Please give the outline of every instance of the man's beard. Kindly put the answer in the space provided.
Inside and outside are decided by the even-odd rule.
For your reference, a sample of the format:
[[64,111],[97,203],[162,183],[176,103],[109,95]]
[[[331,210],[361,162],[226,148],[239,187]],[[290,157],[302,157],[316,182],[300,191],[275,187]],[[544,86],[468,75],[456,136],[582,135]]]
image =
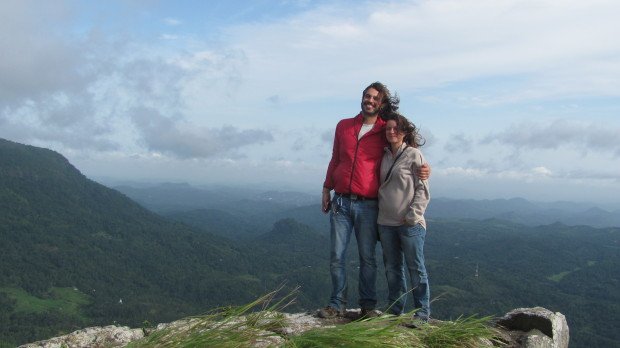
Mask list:
[[362,102],[361,107],[362,105],[362,114],[365,116],[376,116],[378,115],[380,110],[380,106],[377,107],[372,109],[371,111],[366,111],[366,107],[365,109],[366,104],[372,104],[370,103],[366,103]]

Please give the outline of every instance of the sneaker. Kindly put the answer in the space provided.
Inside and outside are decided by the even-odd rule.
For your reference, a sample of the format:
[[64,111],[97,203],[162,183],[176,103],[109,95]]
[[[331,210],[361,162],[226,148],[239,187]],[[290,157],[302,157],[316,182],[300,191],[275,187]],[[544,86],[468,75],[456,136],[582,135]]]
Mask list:
[[429,317],[425,315],[418,315],[418,313],[417,313],[413,315],[413,319],[416,320],[423,321],[421,322],[427,323],[429,321]]
[[361,312],[360,319],[376,318],[382,315],[382,312],[378,310],[374,309],[362,309]]
[[413,316],[413,318],[409,321],[410,320],[403,321],[400,325],[404,326],[405,327],[413,329],[417,329],[423,327],[423,326],[428,324],[428,318],[421,317],[417,316]]
[[414,315],[412,319],[411,324],[413,327],[418,328],[424,325],[428,324],[428,317]]
[[327,307],[319,309],[317,313],[317,317],[327,319],[336,317],[342,315],[342,311],[340,311],[331,306],[327,306]]

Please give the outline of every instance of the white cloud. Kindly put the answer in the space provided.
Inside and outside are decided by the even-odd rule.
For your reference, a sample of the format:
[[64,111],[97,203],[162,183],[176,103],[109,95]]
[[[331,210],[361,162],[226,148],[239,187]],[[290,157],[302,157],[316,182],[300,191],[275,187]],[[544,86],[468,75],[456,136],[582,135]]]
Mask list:
[[168,17],[170,18],[166,18],[163,20],[166,25],[173,26],[178,26],[182,24],[182,21],[178,19]]
[[[53,94],[61,93],[74,94],[83,90],[90,76],[91,71],[85,66],[84,54],[79,47],[73,45],[62,37],[59,32],[68,27],[64,22],[67,18],[69,10],[64,2],[52,3],[40,3],[36,1],[5,1],[0,4],[0,45],[2,51],[0,62],[0,110],[7,108],[18,108],[24,101],[33,100]],[[52,30],[46,25],[57,25],[56,30]],[[45,13],[45,17],[41,19],[41,13]]]
[[477,168],[450,167],[440,170],[436,170],[433,172],[438,174],[437,175],[455,176],[460,177],[468,177],[481,178],[489,173],[485,170]]
[[[243,50],[250,60],[245,72],[250,86],[274,80],[268,76],[278,76],[277,85],[288,85],[287,91],[300,99],[337,94],[354,89],[377,76],[393,85],[402,86],[401,90],[445,85],[454,82],[500,77],[506,79],[519,78],[518,83],[508,84],[504,90],[482,97],[485,103],[502,103],[551,97],[555,98],[579,95],[620,95],[620,42],[614,40],[620,33],[614,13],[620,11],[618,3],[611,1],[539,1],[535,3],[517,0],[507,1],[446,1],[390,2],[379,6],[369,3],[353,7],[324,6],[275,23],[243,26],[230,29],[228,36],[236,49]],[[331,82],[327,87],[324,83],[327,73]]]
[[273,136],[267,131],[252,129],[240,130],[232,126],[228,126],[216,129],[210,128],[198,128],[183,124],[160,114],[156,109],[138,108],[131,111],[132,118],[142,136],[142,140],[147,148],[151,151],[157,151],[183,159],[190,158],[204,158],[218,156],[235,152],[242,147],[273,141]]
[[538,122],[531,122],[515,124],[504,130],[490,134],[482,140],[483,145],[495,142],[511,147],[517,150],[538,149],[558,149],[563,147],[577,149],[582,152],[595,151],[599,152],[610,153],[617,157],[620,156],[620,128],[611,127],[589,122],[575,121],[559,119],[548,123]]
[[448,141],[444,147],[445,150],[451,153],[457,152],[464,153],[470,152],[472,148],[472,139],[461,132],[460,134],[456,134],[451,136]]
[[537,174],[543,176],[550,176],[552,175],[552,171],[546,168],[541,166],[542,167],[536,167],[532,169],[532,173]]
[[466,178],[481,179],[507,179],[527,182],[531,182],[536,180],[548,178],[552,176],[552,172],[548,169],[544,167],[537,167],[520,170],[508,169],[510,170],[493,170],[489,168],[461,167],[450,167],[443,169],[439,169],[435,171],[438,175],[462,179]]
[[[0,60],[0,81],[3,87],[0,93],[0,136],[28,143],[53,145],[58,151],[158,151],[182,158],[212,156],[230,150],[223,146],[227,139],[238,142],[231,145],[230,149],[273,140],[268,131],[244,127],[223,127],[223,123],[215,123],[208,127],[191,123],[191,114],[187,114],[188,106],[210,94],[215,100],[228,93],[236,80],[235,66],[238,60],[229,50],[211,54],[203,50],[185,52],[171,52],[165,48],[134,42],[112,40],[95,33],[76,38],[60,37],[42,30],[41,24],[52,25],[67,19],[61,15],[48,17],[48,22],[26,21],[0,21],[4,31],[20,33],[9,41],[1,41],[7,52]],[[226,111],[201,107],[200,118],[204,121],[208,118],[215,119]],[[157,110],[148,114],[156,116],[149,122],[136,122],[135,110]],[[14,12],[33,12],[33,18],[42,15],[25,3],[20,6],[3,7]],[[3,35],[0,40],[6,40],[11,36]]]

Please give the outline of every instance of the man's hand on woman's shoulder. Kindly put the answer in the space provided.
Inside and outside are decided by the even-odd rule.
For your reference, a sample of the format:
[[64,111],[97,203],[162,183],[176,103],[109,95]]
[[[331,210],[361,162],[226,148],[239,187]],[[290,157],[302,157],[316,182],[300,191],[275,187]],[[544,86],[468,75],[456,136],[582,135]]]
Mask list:
[[419,167],[416,174],[420,180],[426,180],[430,177],[431,171],[431,167],[428,163],[424,163],[421,167]]

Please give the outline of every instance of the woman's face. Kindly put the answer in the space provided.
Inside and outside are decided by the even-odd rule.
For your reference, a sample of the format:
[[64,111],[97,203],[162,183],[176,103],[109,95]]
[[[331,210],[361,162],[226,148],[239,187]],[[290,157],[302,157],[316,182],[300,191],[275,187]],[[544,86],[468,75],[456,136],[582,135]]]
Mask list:
[[388,143],[397,145],[402,143],[404,138],[404,133],[398,130],[398,128],[397,124],[395,120],[389,120],[386,124],[385,130],[386,132],[386,136]]

